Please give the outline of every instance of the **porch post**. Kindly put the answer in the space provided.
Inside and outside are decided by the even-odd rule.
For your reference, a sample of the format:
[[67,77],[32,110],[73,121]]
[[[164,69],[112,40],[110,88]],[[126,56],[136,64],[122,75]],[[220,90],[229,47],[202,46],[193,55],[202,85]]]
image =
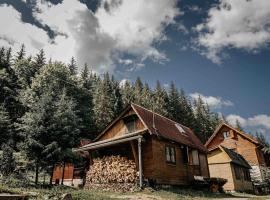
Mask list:
[[140,138],[138,138],[138,149],[139,163],[139,184],[142,189],[143,184],[142,171],[142,160],[141,145],[142,139]]

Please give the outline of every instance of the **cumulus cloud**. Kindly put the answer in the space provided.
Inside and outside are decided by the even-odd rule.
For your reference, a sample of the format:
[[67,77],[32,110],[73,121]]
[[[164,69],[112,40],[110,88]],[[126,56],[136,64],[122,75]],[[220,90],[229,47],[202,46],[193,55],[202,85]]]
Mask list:
[[226,118],[229,123],[234,126],[236,125],[236,121],[238,120],[243,127],[247,130],[251,130],[254,134],[256,131],[265,135],[265,136],[268,140],[270,143],[270,116],[265,114],[259,114],[252,117],[246,118],[244,118],[238,115],[232,114],[231,114],[226,117]]
[[228,100],[223,100],[221,97],[207,96],[204,95],[196,92],[197,93],[191,93],[190,96],[193,100],[197,100],[200,97],[204,103],[209,104],[207,105],[211,108],[217,109],[218,108],[229,106],[233,106],[234,105],[233,102],[232,102]]
[[196,26],[195,30],[199,31],[199,36],[195,41],[199,48],[200,52],[215,63],[221,63],[223,56],[223,50],[227,48],[236,48],[245,50],[249,52],[256,52],[270,43],[270,1],[268,0],[220,0],[218,4],[214,6],[209,10],[207,19],[202,23]]
[[256,115],[252,117],[248,118],[244,118],[238,115],[230,114],[232,115],[228,115],[226,118],[230,124],[235,125],[237,120],[244,126],[247,127],[252,127],[259,126],[263,127],[267,129],[270,129],[270,116],[263,114]]
[[[130,0],[102,0],[95,12],[87,9],[86,5],[76,0],[65,0],[55,5],[47,1],[38,0],[33,9],[33,15],[42,25],[50,27],[54,31],[58,33],[54,39],[50,40],[45,31],[38,28],[30,24],[22,23],[20,14],[11,6],[1,6],[0,19],[4,19],[10,16],[9,20],[0,20],[0,24],[6,28],[1,30],[0,40],[0,44],[5,46],[12,45],[16,51],[19,47],[14,44],[24,43],[31,53],[35,53],[38,49],[43,48],[49,57],[68,62],[72,56],[75,56],[81,66],[86,62],[98,72],[109,71],[113,71],[116,63],[131,64],[133,60],[124,59],[122,55],[131,55],[134,59],[140,63],[147,59],[151,59],[159,62],[166,59],[165,53],[158,50],[155,44],[163,41],[167,39],[164,30],[169,24],[175,23],[174,18],[182,13],[176,6],[176,0],[151,0],[147,1],[141,0],[134,1]],[[17,26],[21,30],[17,32]]]

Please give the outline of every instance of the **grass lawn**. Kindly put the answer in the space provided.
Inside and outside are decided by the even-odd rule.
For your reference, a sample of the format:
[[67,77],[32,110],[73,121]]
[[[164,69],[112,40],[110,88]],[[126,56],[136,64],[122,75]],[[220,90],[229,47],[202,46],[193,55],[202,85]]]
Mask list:
[[0,187],[0,192],[23,193],[33,195],[29,198],[34,200],[51,199],[58,200],[63,194],[67,193],[71,193],[74,200],[109,200],[116,199],[120,200],[124,199],[133,200],[171,200],[182,199],[189,200],[193,199],[200,200],[214,199],[235,200],[245,200],[249,199],[254,200],[264,200],[268,199],[270,200],[270,196],[258,196],[241,193],[227,194],[213,194],[205,191],[201,191],[189,189],[181,189],[177,188],[171,189],[154,191],[147,188],[142,191],[138,192],[129,193],[107,192],[93,190],[75,189],[67,187],[56,186],[49,188],[45,188],[25,187],[12,187],[1,184]]

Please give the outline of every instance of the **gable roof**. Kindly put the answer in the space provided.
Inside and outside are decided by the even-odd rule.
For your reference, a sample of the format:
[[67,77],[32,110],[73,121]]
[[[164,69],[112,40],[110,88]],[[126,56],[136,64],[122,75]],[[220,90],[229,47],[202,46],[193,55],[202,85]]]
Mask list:
[[135,104],[131,104],[132,107],[138,116],[144,124],[151,134],[159,136],[164,138],[170,140],[180,143],[199,150],[205,152],[207,152],[207,150],[198,138],[193,132],[191,129],[176,122],[159,114],[153,112],[141,106]]
[[257,145],[260,145],[260,142],[256,139],[250,135],[242,131],[238,130],[231,126],[223,122],[223,123],[220,124],[216,129],[212,135],[205,144],[205,146],[208,146],[210,143],[212,141],[219,131],[223,126],[227,126],[229,128],[233,130],[244,137],[245,138],[252,142],[253,143]]
[[251,169],[251,167],[248,163],[243,157],[243,156],[239,154],[234,151],[223,146],[220,146],[229,157],[231,160],[231,162],[247,168]]
[[[205,152],[209,151],[207,149],[201,142],[193,132],[191,129],[176,122],[163,116],[153,112],[143,107],[136,104],[132,103],[125,108],[116,119],[113,120],[97,137],[94,141],[94,142],[98,140],[101,136],[105,134],[107,130],[113,126],[123,115],[132,108],[142,122],[143,124],[150,134],[158,136],[175,142],[180,143],[199,150]],[[153,127],[153,121],[155,125]],[[181,127],[180,129],[178,128]],[[183,132],[184,129],[184,134]]]

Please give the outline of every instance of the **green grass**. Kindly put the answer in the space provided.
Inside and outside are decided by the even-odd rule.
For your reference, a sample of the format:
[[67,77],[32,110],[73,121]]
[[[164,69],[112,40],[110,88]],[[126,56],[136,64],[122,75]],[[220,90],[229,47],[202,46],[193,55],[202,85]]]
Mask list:
[[177,188],[154,190],[147,188],[142,191],[138,192],[119,193],[115,192],[105,192],[96,190],[92,190],[76,189],[64,186],[60,186],[46,187],[40,186],[36,187],[32,185],[28,185],[17,187],[13,185],[8,186],[0,183],[0,193],[5,192],[27,194],[31,194],[30,200],[34,200],[51,199],[58,200],[63,194],[67,193],[71,193],[74,200],[114,200],[118,199],[147,200],[177,200],[179,199],[190,200],[194,199],[199,200],[216,199],[220,199],[224,198],[231,199],[238,197],[245,199],[257,200],[270,199],[270,196],[258,196],[250,195],[242,193],[226,194],[214,194],[206,191],[202,191],[185,188]]

